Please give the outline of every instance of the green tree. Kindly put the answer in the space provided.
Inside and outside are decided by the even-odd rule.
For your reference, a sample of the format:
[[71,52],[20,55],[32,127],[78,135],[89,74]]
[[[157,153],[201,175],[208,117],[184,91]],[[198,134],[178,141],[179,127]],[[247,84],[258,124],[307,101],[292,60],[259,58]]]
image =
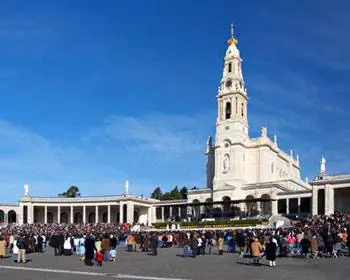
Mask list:
[[163,196],[162,192],[160,187],[156,187],[152,193],[151,196],[151,198],[155,199],[162,200]]
[[174,188],[174,189],[170,191],[170,196],[171,200],[177,200],[181,199],[181,194],[177,186],[175,187]]
[[187,199],[187,197],[188,191],[186,187],[184,187],[186,186],[182,187],[180,191],[181,197],[181,199]]
[[71,186],[67,189],[68,190],[58,195],[60,197],[67,197],[69,198],[80,197],[81,195],[79,188],[79,187],[73,185]]

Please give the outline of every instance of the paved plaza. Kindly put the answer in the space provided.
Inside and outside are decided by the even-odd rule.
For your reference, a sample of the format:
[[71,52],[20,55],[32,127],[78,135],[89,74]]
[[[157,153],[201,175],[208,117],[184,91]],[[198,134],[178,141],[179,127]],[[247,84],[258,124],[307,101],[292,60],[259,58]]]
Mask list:
[[128,253],[120,249],[117,263],[106,263],[101,267],[87,267],[75,256],[67,256],[55,257],[52,250],[48,249],[44,254],[32,254],[28,256],[29,263],[18,265],[11,259],[0,259],[0,279],[13,280],[11,279],[31,280],[48,279],[56,280],[71,279],[75,280],[90,279],[102,280],[107,279],[136,279],[157,280],[196,279],[290,279],[309,280],[314,279],[321,280],[325,279],[340,280],[348,279],[350,272],[350,258],[344,257],[336,259],[318,259],[320,260],[289,258],[277,259],[277,267],[271,268],[265,264],[267,260],[263,259],[263,265],[259,267],[251,266],[251,259],[241,259],[235,254],[227,254],[223,256],[213,255],[199,256],[194,259],[181,257],[182,249],[176,248],[160,249],[157,257],[149,256],[144,253]]

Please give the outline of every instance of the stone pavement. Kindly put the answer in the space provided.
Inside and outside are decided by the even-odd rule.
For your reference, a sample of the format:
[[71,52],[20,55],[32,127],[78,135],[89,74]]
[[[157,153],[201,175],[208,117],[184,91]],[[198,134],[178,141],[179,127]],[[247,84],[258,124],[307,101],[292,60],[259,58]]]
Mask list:
[[145,253],[127,253],[120,247],[117,263],[105,263],[102,267],[87,267],[75,256],[68,256],[54,257],[51,248],[43,254],[32,254],[28,256],[29,262],[25,264],[16,264],[10,259],[0,259],[0,279],[12,280],[37,280],[41,279],[58,280],[70,279],[75,280],[92,279],[97,280],[120,279],[170,280],[179,279],[184,280],[191,279],[195,280],[212,279],[218,280],[225,279],[276,279],[287,280],[291,279],[306,280],[338,280],[350,279],[350,258],[346,257],[335,259],[318,259],[320,260],[289,258],[277,259],[277,267],[273,268],[268,267],[265,258],[261,267],[251,266],[251,259],[241,259],[237,255],[227,254],[223,256],[213,255],[199,256],[194,259],[181,257],[182,249],[175,248],[167,249],[160,249],[157,257],[149,256]]

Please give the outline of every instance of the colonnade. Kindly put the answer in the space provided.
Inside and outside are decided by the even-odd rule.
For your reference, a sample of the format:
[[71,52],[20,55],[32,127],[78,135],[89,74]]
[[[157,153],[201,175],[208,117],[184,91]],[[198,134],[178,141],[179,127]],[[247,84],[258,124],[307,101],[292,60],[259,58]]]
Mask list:
[[53,204],[35,203],[22,206],[26,208],[24,212],[24,223],[34,224],[35,223],[46,223],[44,224],[53,223],[97,223],[101,222],[106,223],[126,223],[133,224],[142,220],[142,223],[150,225],[152,222],[152,206],[140,205],[136,204],[132,201],[124,201],[126,202],[114,203],[103,203],[63,204]]

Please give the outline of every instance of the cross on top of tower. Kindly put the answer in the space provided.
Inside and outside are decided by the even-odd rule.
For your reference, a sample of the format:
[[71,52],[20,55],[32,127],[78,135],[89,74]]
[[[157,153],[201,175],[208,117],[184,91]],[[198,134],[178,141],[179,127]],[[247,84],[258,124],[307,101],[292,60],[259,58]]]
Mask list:
[[230,26],[231,38],[234,38],[235,26],[232,22]]
[[236,38],[235,40],[234,34],[235,36],[235,32],[236,26],[232,23],[231,22],[230,29],[231,37],[228,41],[228,45],[236,45],[238,42]]

